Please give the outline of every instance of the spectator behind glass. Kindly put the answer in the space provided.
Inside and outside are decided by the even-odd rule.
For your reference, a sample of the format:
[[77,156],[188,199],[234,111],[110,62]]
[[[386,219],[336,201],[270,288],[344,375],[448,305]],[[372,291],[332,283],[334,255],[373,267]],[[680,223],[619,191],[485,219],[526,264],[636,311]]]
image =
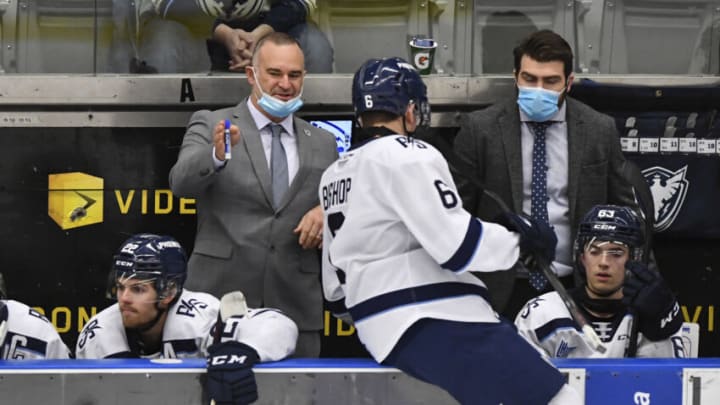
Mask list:
[[124,0],[113,0],[113,35],[108,70],[114,73],[190,73],[207,72],[211,64],[203,57],[206,52],[205,41],[209,34],[208,26],[212,24],[212,17],[203,13],[195,0],[138,0],[134,1]]
[[4,278],[0,272],[0,360],[49,359],[66,359],[70,358],[70,352],[50,321],[46,317],[24,304],[7,298]]
[[[306,55],[306,69],[312,73],[328,73],[332,71],[333,51],[329,42],[322,32],[307,19],[315,7],[313,0],[251,0],[243,2],[232,0],[138,0],[134,2],[125,0],[113,0],[113,37],[107,70],[116,73],[191,73],[207,72],[210,68],[218,70],[244,71],[244,67],[250,64],[250,57],[259,39],[273,31],[286,32],[299,42]],[[209,53],[211,61],[201,56]]]
[[[569,45],[560,35],[548,30],[540,30],[528,36],[513,50],[515,79],[517,87],[515,94],[486,109],[467,114],[455,140],[455,150],[458,156],[469,164],[472,172],[466,174],[474,177],[499,196],[517,213],[546,212],[545,216],[558,238],[554,267],[562,282],[568,287],[574,285],[572,258],[573,237],[582,216],[596,204],[614,204],[638,208],[633,196],[632,186],[625,176],[626,161],[622,153],[617,130],[613,119],[568,96],[573,82],[573,54]],[[529,285],[526,269],[518,264],[512,270],[478,274],[488,286],[494,307],[508,317],[513,317],[530,298],[550,290],[549,283],[537,289]],[[458,175],[456,181],[465,209],[482,219],[493,220],[500,212],[496,203],[482,196],[471,182]],[[535,156],[542,151],[543,161]]]
[[611,205],[597,205],[588,212],[580,224],[574,246],[575,270],[585,283],[569,291],[586,319],[591,323],[606,349],[604,353],[598,352],[587,344],[557,292],[549,292],[529,301],[515,319],[518,332],[544,355],[551,357],[582,358],[657,357],[685,357],[681,333],[682,318],[679,305],[672,292],[657,272],[649,269],[644,259],[643,249],[644,245],[642,223],[630,208]]
[[[280,309],[298,324],[300,334],[295,354],[299,357],[317,357],[320,352],[320,331],[323,319],[323,305],[319,274],[320,268],[318,248],[321,244],[323,219],[316,190],[322,173],[337,157],[337,145],[333,135],[293,115],[302,104],[300,97],[305,73],[302,50],[294,39],[286,34],[275,32],[263,38],[255,48],[252,67],[246,67],[247,80],[252,86],[252,93],[236,106],[214,111],[204,110],[194,113],[188,125],[177,161],[170,173],[169,182],[174,195],[197,199],[197,229],[194,250],[190,259],[187,286],[198,291],[208,292],[218,296],[236,289],[242,289],[250,306],[270,306]],[[232,147],[227,160],[224,126],[227,119]]]
[[[260,39],[272,32],[284,32],[297,40],[305,56],[305,67],[308,73],[332,73],[333,51],[327,37],[308,18],[315,8],[315,0],[249,0],[245,1],[231,0],[196,0],[211,13],[218,17],[213,26],[212,40],[208,40],[208,52],[210,56],[212,70],[227,70],[241,72],[250,65],[253,51]],[[217,8],[223,6],[222,11]]]
[[524,14],[518,11],[492,12],[487,18],[486,22],[482,29],[482,73],[511,73],[513,65],[513,59],[511,54],[507,52],[508,45],[516,46],[526,37],[537,29],[532,20]]

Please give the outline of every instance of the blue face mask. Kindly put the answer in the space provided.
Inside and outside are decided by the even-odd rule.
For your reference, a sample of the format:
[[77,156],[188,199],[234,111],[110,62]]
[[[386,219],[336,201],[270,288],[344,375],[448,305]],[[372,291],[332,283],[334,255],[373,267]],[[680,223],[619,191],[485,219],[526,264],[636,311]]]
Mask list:
[[528,87],[518,86],[519,91],[517,103],[522,111],[533,121],[539,122],[546,121],[559,111],[559,106],[558,108],[559,98],[562,93],[537,87]]
[[275,117],[284,118],[295,112],[301,108],[304,103],[301,99],[302,89],[301,89],[300,94],[296,97],[287,101],[283,101],[273,97],[264,92],[260,86],[256,71],[253,69],[253,70],[258,89],[259,89],[261,96],[258,101],[258,105],[269,114]]

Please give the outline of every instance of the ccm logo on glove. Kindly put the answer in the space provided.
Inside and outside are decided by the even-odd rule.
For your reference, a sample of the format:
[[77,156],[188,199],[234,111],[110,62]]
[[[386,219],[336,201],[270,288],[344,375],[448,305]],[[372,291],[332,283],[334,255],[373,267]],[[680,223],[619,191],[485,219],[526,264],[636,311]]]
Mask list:
[[222,365],[244,364],[247,360],[247,356],[245,355],[240,356],[234,354],[230,355],[221,355],[212,357],[208,360],[208,364],[213,366]]

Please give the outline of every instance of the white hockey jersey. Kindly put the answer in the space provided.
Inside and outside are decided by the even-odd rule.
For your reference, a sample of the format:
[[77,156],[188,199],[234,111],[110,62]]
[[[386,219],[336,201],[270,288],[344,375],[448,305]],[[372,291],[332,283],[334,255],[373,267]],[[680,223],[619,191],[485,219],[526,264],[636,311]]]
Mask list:
[[[587,313],[588,319],[604,345],[606,352],[601,354],[585,342],[582,331],[578,330],[569,312],[557,292],[550,292],[530,300],[517,315],[515,323],[521,335],[545,356],[555,358],[624,358],[631,333],[633,316],[626,312],[607,319],[593,317]],[[636,357],[681,358],[687,357],[684,352],[681,331],[679,330],[667,340],[651,341],[638,332]]]
[[[142,354],[132,331],[126,331],[123,325],[120,311],[117,303],[100,312],[87,322],[79,336],[76,348],[76,357],[80,359],[96,359],[117,357],[172,358],[199,358],[208,356],[207,348],[213,343],[211,334],[218,317],[219,300],[210,294],[183,290],[179,300],[169,309],[163,331],[161,353]],[[275,309],[261,308],[263,309],[248,309],[248,314],[243,317],[233,317],[227,320],[222,341],[234,340],[247,344],[257,351],[261,361],[275,361],[283,359],[294,352],[298,331],[294,321]]]
[[464,210],[446,162],[437,150],[424,142],[399,135],[393,135],[375,139],[348,153],[331,165],[323,174],[319,189],[319,196],[324,213],[323,250],[323,284],[325,296],[334,314],[349,311],[362,342],[378,362],[383,361],[404,332],[419,319],[430,318],[471,322],[498,322],[497,316],[488,302],[485,286],[478,278],[466,271],[493,271],[510,268],[518,258],[518,236],[499,225],[479,221]]
[[50,321],[43,315],[26,305],[15,300],[1,300],[0,305],[0,359],[7,360],[36,359],[69,359],[70,352]]

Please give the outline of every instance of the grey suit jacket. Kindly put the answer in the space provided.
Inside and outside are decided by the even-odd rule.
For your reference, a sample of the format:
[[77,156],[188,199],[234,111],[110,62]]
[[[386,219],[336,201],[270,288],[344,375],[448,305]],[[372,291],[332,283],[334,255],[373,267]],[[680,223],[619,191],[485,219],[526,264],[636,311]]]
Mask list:
[[[624,176],[626,161],[622,153],[618,134],[612,118],[596,111],[578,101],[568,97],[566,115],[568,134],[568,197],[571,234],[575,235],[580,221],[586,212],[595,204],[611,204],[626,205],[637,209],[630,183]],[[455,139],[454,149],[459,158],[468,163],[473,172],[462,174],[477,178],[490,190],[496,192],[515,213],[522,213],[522,200],[523,194],[520,117],[516,99],[512,98],[498,103],[486,109],[471,113],[466,116]],[[502,210],[489,198],[483,197],[480,191],[462,176],[456,176],[456,182],[465,207],[468,211],[484,220],[492,221]],[[502,283],[492,287],[511,290],[515,272],[509,270]]]
[[[322,295],[319,274],[320,269],[319,250],[303,250],[298,243],[298,236],[292,232],[304,214],[318,204],[318,186],[322,173],[337,157],[337,148],[334,136],[296,117],[294,121],[299,159],[298,171],[276,211],[272,204],[271,176],[259,134],[247,106],[246,99],[236,106],[215,111],[204,110],[194,113],[187,128],[177,162],[170,172],[169,180],[173,195],[197,199],[197,230],[194,249],[190,259],[186,285],[189,289],[211,293],[219,297],[226,292],[239,289],[245,294],[249,307],[273,307],[282,310],[298,324],[300,330],[317,330],[322,328]],[[215,172],[212,154],[212,129],[222,119],[229,119],[240,128],[241,141],[232,148],[232,158],[223,169]]]

